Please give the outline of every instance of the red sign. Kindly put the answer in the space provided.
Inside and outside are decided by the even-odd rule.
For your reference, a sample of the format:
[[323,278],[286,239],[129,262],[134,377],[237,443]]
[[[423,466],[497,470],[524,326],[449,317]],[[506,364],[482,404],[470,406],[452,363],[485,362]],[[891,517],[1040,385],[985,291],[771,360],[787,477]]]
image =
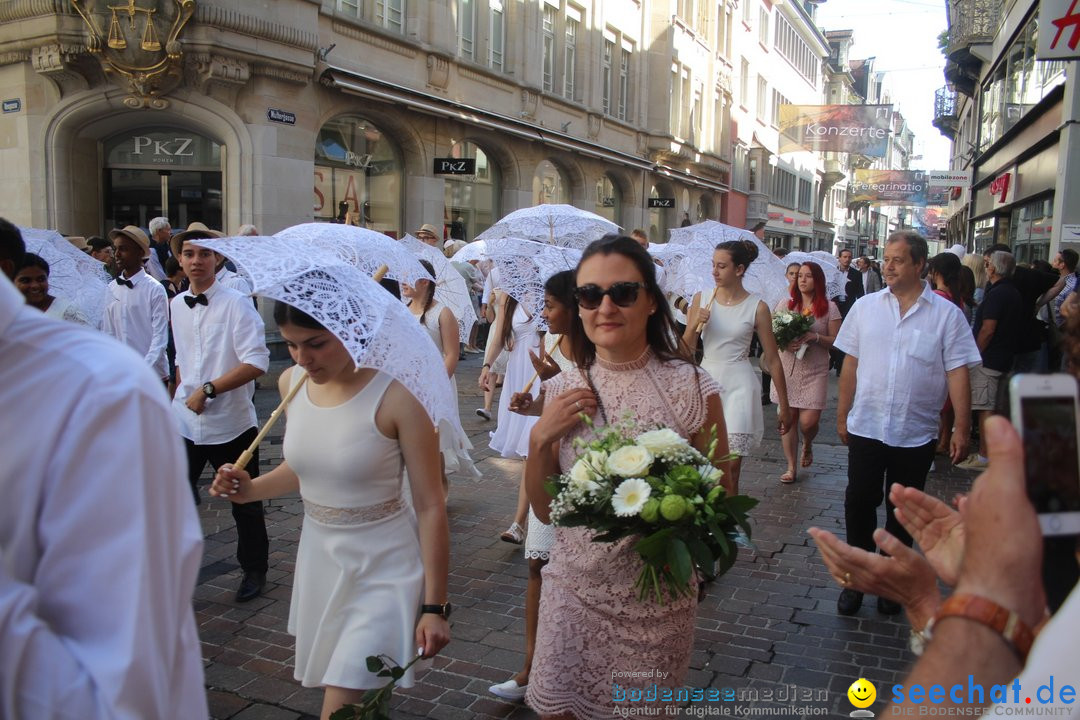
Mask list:
[[786,224],[793,224],[794,222],[794,218],[790,217],[784,217],[782,221]]
[[783,214],[779,212],[768,212],[768,219],[772,220],[781,219],[783,216]]
[[1006,173],[996,178],[991,182],[989,190],[990,194],[995,197],[1000,204],[1004,204],[1008,202],[1012,173]]

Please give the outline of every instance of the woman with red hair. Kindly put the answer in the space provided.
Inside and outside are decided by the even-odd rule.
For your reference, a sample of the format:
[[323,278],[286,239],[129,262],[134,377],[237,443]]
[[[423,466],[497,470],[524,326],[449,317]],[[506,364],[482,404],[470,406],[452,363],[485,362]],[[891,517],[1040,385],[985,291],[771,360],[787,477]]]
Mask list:
[[[815,320],[810,331],[781,352],[789,404],[798,419],[792,430],[781,437],[788,470],[780,477],[781,483],[794,483],[797,477],[796,462],[800,431],[803,439],[801,467],[809,467],[813,461],[812,443],[818,432],[821,413],[825,406],[828,385],[829,353],[841,325],[841,314],[836,305],[827,298],[825,277],[820,265],[808,261],[800,266],[789,299],[781,301],[776,310],[791,310],[813,316]],[[797,358],[795,353],[804,345],[808,346],[802,358]],[[772,402],[779,402],[775,385],[771,392]]]

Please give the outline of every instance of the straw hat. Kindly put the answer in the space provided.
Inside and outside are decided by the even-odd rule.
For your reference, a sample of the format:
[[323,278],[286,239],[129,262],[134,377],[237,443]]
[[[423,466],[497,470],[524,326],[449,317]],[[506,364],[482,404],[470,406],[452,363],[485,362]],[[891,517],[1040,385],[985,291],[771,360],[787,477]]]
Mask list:
[[183,242],[189,239],[209,239],[225,237],[223,233],[209,228],[203,223],[197,221],[191,223],[186,230],[177,233],[170,239],[170,245],[173,255],[178,259],[180,258]]
[[88,245],[85,237],[81,236],[67,236],[67,240],[77,249],[84,252],[88,252]]
[[128,225],[121,229],[115,229],[109,232],[108,236],[110,240],[114,240],[118,237],[124,237],[129,239],[141,247],[143,251],[143,260],[150,258],[150,243],[147,236],[139,227],[132,225]]
[[438,230],[434,225],[430,224],[423,224],[416,232],[417,237],[422,234],[429,234],[436,238],[439,238],[440,234]]

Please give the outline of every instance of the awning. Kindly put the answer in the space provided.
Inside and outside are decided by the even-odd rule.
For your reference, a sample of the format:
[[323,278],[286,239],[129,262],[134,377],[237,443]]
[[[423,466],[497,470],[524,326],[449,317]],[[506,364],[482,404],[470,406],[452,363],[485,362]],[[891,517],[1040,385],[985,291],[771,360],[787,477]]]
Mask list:
[[[652,172],[656,170],[656,165],[642,158],[557,132],[542,129],[516,118],[495,113],[479,108],[454,102],[431,94],[405,88],[353,71],[328,65],[321,75],[322,84],[349,93],[382,101],[439,117],[445,117],[476,126],[499,131],[573,153],[595,158],[621,166]],[[679,180],[694,184],[706,182],[679,175]]]

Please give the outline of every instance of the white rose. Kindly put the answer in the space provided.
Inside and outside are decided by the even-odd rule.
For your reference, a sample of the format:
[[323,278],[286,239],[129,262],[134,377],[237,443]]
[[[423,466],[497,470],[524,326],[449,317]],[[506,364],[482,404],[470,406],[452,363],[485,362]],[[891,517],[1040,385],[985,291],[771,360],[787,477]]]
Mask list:
[[707,465],[700,468],[701,473],[703,480],[715,484],[719,482],[723,476],[723,472],[717,468],[711,465]]
[[636,437],[635,442],[653,454],[658,455],[688,448],[688,443],[685,438],[669,428],[664,428],[643,433]]
[[584,455],[575,463],[570,472],[571,485],[587,492],[592,492],[598,489],[599,485],[595,482],[599,477],[605,466],[607,455],[602,451],[593,450]]
[[780,317],[780,321],[783,325],[787,325],[791,323],[793,318],[789,315],[784,315]]
[[627,445],[614,451],[607,460],[607,470],[612,474],[626,478],[639,477],[646,475],[654,460],[653,455],[644,447],[637,445]]

